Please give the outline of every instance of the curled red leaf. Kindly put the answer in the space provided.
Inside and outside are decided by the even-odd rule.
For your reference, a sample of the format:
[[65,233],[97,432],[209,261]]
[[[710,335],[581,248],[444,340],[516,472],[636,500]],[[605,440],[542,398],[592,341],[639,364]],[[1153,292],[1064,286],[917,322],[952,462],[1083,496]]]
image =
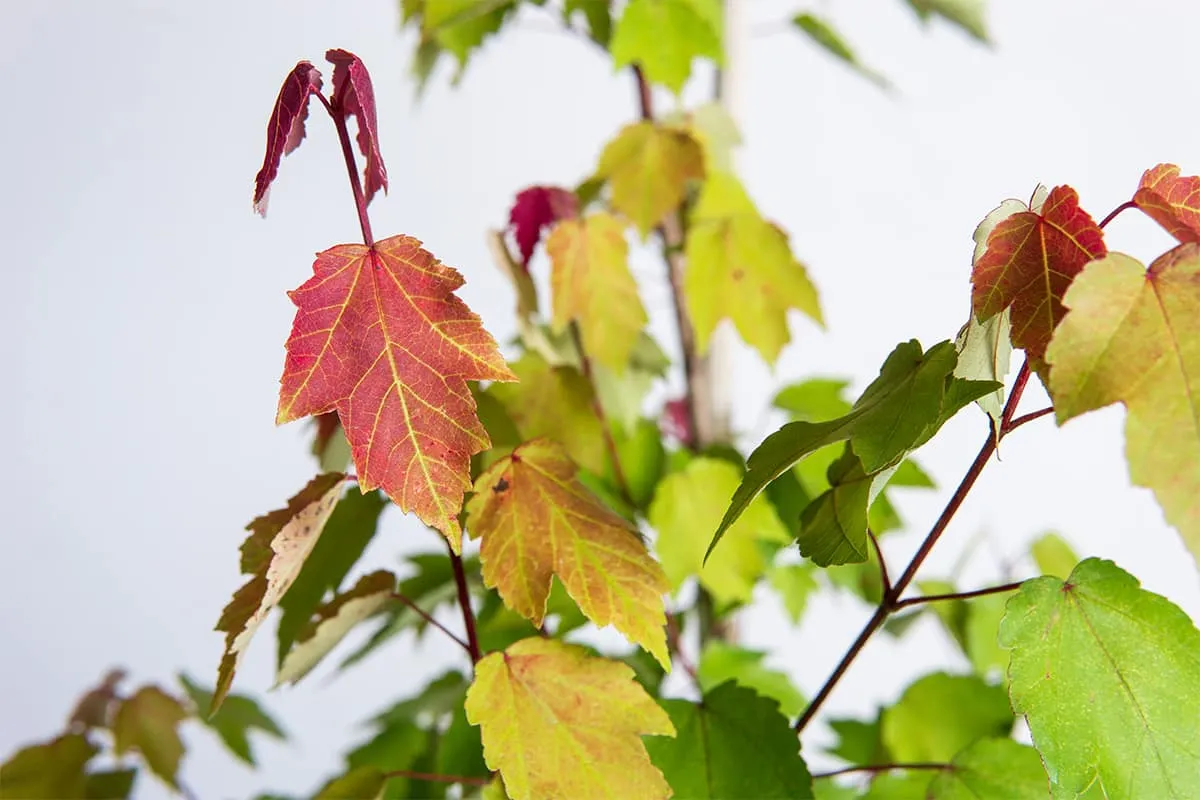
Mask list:
[[568,190],[551,186],[531,186],[517,194],[509,216],[511,229],[519,249],[522,265],[528,268],[528,264],[544,230],[557,221],[578,216],[578,200],[575,194]]
[[1172,164],[1160,164],[1144,173],[1134,196],[1133,201],[1140,209],[1157,222],[1181,243],[1200,242],[1200,177],[1194,176],[1180,177],[1180,167]]
[[265,217],[271,183],[276,177],[281,159],[298,147],[304,137],[309,98],[315,93],[319,93],[322,85],[320,72],[307,61],[300,61],[286,78],[277,97],[267,129],[267,145],[263,164],[255,179],[254,210]]
[[664,406],[659,428],[665,433],[675,438],[687,447],[692,447],[695,443],[695,436],[691,423],[687,398],[676,398],[668,401]]
[[341,49],[332,49],[326,52],[326,59],[334,65],[333,79],[333,93],[330,104],[334,111],[345,119],[355,115],[358,128],[357,142],[360,150],[366,161],[364,169],[364,188],[366,203],[370,202],[377,191],[382,188],[386,194],[388,187],[388,177],[379,146],[376,107],[371,79],[363,62],[354,54]]

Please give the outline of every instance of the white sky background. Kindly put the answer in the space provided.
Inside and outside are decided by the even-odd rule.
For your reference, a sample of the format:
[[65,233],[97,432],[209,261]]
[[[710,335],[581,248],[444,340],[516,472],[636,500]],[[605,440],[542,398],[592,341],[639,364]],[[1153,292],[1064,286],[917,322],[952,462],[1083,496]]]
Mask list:
[[[306,426],[273,427],[277,383],[293,309],[284,292],[306,280],[314,251],[359,236],[333,128],[315,112],[304,147],[284,161],[266,222],[251,213],[251,182],[261,162],[265,124],[280,83],[294,62],[340,46],[360,54],[375,77],[382,143],[393,192],[371,207],[375,234],[411,233],[469,279],[461,293],[501,341],[512,333],[512,293],[487,256],[482,232],[503,222],[514,192],[535,181],[573,184],[591,169],[603,143],[636,114],[631,84],[584,41],[549,32],[549,18],[534,13],[482,51],[456,91],[441,71],[418,106],[406,74],[413,40],[399,34],[393,0],[337,5],[309,0],[189,3],[2,0],[0,4],[0,64],[9,78],[0,135],[3,356],[11,381],[0,399],[9,449],[0,496],[9,512],[1,534],[0,754],[58,730],[77,696],[114,664],[127,664],[136,680],[172,681],[179,667],[211,684],[222,645],[211,626],[237,585],[237,550],[246,520],[280,504],[313,474]],[[1130,196],[1143,170],[1163,160],[1200,172],[1194,53],[1200,5],[1167,1],[1012,0],[991,3],[994,51],[942,24],[924,33],[901,2],[818,4],[899,91],[890,97],[835,63],[781,23],[802,3],[754,0],[744,85],[740,170],[764,213],[783,224],[821,291],[829,332],[797,320],[795,344],[771,373],[751,355],[733,379],[738,428],[755,441],[767,432],[761,414],[778,382],[818,374],[848,375],[860,390],[896,342],[915,336],[926,346],[953,336],[966,317],[972,230],[986,213],[1007,197],[1027,198],[1037,183],[1071,183],[1097,219]],[[1196,567],[1146,491],[1130,488],[1122,456],[1122,410],[1110,409],[1058,429],[1046,418],[1007,440],[922,574],[943,575],[972,537],[985,536],[962,580],[967,588],[992,581],[989,561],[1019,555],[1042,530],[1059,529],[1082,554],[1109,557],[1197,617],[1200,601]],[[198,726],[189,735],[184,779],[200,798],[246,797],[261,788],[306,793],[337,768],[358,722],[461,655],[433,635],[415,649],[403,641],[334,682],[327,667],[299,687],[266,696],[267,705],[293,737],[288,745],[259,741],[260,772],[242,769]],[[790,630],[774,605],[743,616],[745,642],[778,649],[772,662],[814,693],[869,612],[842,595],[816,603],[801,631]],[[924,624],[899,645],[881,636],[868,647],[826,706],[829,711],[867,714],[928,668],[962,666],[936,625]],[[987,427],[973,408],[952,423],[919,459],[943,486],[940,493],[910,492],[900,504],[914,532],[884,542],[899,570],[976,452]],[[394,566],[396,552],[440,548],[431,535],[392,512],[363,567]],[[1109,246],[1150,260],[1170,243],[1154,225],[1130,212],[1109,227]],[[269,629],[253,645],[234,689],[259,695],[270,685],[275,645]],[[635,263],[660,338],[671,347],[667,291],[652,257]],[[143,777],[138,797],[165,796],[155,779]],[[805,747],[813,762],[826,733],[814,728]],[[1045,402],[1039,389],[1026,399],[1030,411]]]

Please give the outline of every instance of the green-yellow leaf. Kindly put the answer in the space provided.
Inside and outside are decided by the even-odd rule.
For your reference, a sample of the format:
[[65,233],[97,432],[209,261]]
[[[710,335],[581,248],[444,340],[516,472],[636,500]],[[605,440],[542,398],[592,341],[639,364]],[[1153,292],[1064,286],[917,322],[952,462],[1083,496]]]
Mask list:
[[52,740],[21,748],[0,766],[0,797],[4,800],[64,800],[84,797],[86,777],[84,772],[86,765],[99,750],[83,734],[64,734]]
[[1083,793],[1097,778],[1109,800],[1132,798],[1179,800],[1200,797],[1200,715],[1196,708],[1200,690],[1200,634],[1186,614],[1163,597],[1141,589],[1136,579],[1109,561],[1090,558],[1079,564],[1065,582],[1051,576],[1029,580],[1009,603],[1001,628],[1001,642],[1012,650],[1008,688],[1015,711],[1026,716],[1033,741],[1053,781],[1065,792]]
[[668,590],[667,580],[634,527],[601,503],[576,478],[576,467],[560,444],[546,439],[537,439],[524,444],[486,470],[475,484],[475,494],[467,504],[468,526],[472,536],[483,537],[480,557],[485,585],[496,588],[508,606],[539,626],[544,618],[553,575],[558,578],[584,614],[599,626],[612,625],[632,641],[649,650],[666,667],[669,663],[665,635],[664,593]]
[[701,690],[707,692],[730,680],[735,681],[737,685],[754,691],[777,702],[783,715],[790,718],[796,717],[804,708],[805,700],[786,674],[766,667],[762,663],[767,653],[737,646],[718,640],[712,640],[705,648],[696,666],[697,676]]
[[786,312],[796,309],[823,325],[816,291],[804,268],[792,254],[786,234],[761,217],[738,180],[729,173],[709,174],[693,212],[685,245],[688,263],[684,287],[688,309],[695,329],[698,349],[703,354],[720,320],[730,319],[743,339],[771,364],[790,340]]
[[178,725],[188,717],[188,712],[178,700],[154,686],[145,686],[117,706],[113,722],[114,751],[119,757],[132,750],[138,751],[151,771],[174,789],[178,787],[176,774],[185,749],[178,732]]
[[1137,260],[1116,252],[1088,265],[1069,287],[1063,302],[1069,311],[1057,328],[1045,356],[1051,367],[1049,387],[1059,423],[1118,401],[1126,405],[1126,455],[1133,483],[1153,489],[1168,521],[1178,529],[1194,557],[1200,560],[1200,244],[1182,244],[1156,260],[1147,272]]
[[289,500],[287,506],[256,518],[246,527],[251,533],[241,547],[241,570],[252,578],[238,590],[223,611],[215,629],[226,633],[225,651],[220,666],[210,714],[218,709],[229,690],[238,664],[258,627],[286,593],[297,577],[342,494],[347,479],[342,473],[328,473],[315,478],[303,489]]
[[951,763],[954,768],[937,772],[930,783],[926,796],[929,800],[1047,800],[1049,789],[1049,781],[1036,750],[1006,738],[985,738],[976,741],[954,757]]
[[380,768],[372,766],[353,768],[345,774],[329,781],[315,795],[314,800],[378,800],[382,798],[387,779]]
[[826,19],[811,13],[800,13],[792,18],[793,24],[827,52],[840,60],[860,74],[883,88],[888,88],[888,81],[882,75],[866,66],[857,56],[842,36]]
[[983,736],[1006,736],[1012,727],[1014,719],[1003,689],[986,683],[976,676],[933,673],[918,680],[908,687],[898,702],[884,712],[882,720],[883,741],[890,755],[898,762],[946,762],[966,746]]
[[1043,535],[1031,545],[1030,551],[1041,574],[1065,580],[1075,568],[1080,560],[1069,544],[1058,534],[1051,532]]
[[938,16],[956,25],[980,41],[987,42],[989,38],[987,29],[985,7],[986,0],[909,0],[909,4],[924,21],[932,15]]
[[651,762],[640,736],[676,734],[670,718],[633,679],[633,670],[622,663],[590,656],[584,648],[537,637],[519,641],[502,652],[489,654],[476,665],[475,679],[466,696],[467,720],[481,728],[485,759],[489,767],[500,772],[509,795],[516,800],[548,797],[577,798],[602,796],[632,800],[667,798],[671,792],[664,778]]
[[[666,215],[679,207],[684,198],[688,182],[701,179],[704,174],[704,159],[701,146],[686,129],[647,121],[628,124],[602,151],[596,176],[608,179],[611,189],[611,202],[614,208],[634,223],[644,238]],[[624,238],[621,230],[621,262],[624,263]],[[613,219],[612,227],[620,231],[620,226]],[[612,220],[606,214],[603,219]]]
[[615,28],[610,46],[615,68],[620,68],[632,64],[640,65],[649,81],[665,85],[677,95],[689,77],[693,58],[706,57],[720,64],[723,59],[722,40],[723,21],[719,0],[630,0]]
[[816,570],[809,561],[798,564],[779,565],[768,570],[767,575],[769,583],[779,594],[784,607],[793,624],[798,624],[803,615],[809,596],[819,588],[815,574]]
[[239,758],[253,766],[255,762],[248,736],[249,731],[255,729],[279,739],[285,738],[284,732],[272,718],[264,712],[254,700],[244,695],[230,694],[216,713],[208,717],[207,712],[212,703],[212,693],[191,680],[187,675],[181,673],[177,678],[195,707],[199,720],[216,732],[228,749]]
[[738,468],[725,460],[707,457],[691,459],[684,469],[668,475],[660,483],[648,513],[649,522],[658,532],[656,549],[672,589],[676,591],[689,576],[698,575],[700,583],[710,591],[719,605],[749,601],[754,586],[768,566],[760,541],[787,542],[790,536],[766,498],[756,498],[726,533],[723,545],[705,564],[704,560],[708,532],[716,527],[741,478]]

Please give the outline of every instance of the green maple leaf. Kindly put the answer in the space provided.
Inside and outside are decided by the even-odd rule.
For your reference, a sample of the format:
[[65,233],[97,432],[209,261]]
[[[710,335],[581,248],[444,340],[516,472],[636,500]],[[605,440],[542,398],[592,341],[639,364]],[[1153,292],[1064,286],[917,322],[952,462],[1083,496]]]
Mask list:
[[713,640],[705,648],[696,667],[698,680],[702,691],[709,691],[730,680],[777,702],[782,713],[789,718],[796,717],[804,708],[805,700],[785,673],[765,667],[762,663],[767,653],[737,646],[718,640]]
[[689,312],[695,329],[697,349],[703,354],[720,320],[730,319],[743,339],[758,351],[767,363],[773,363],[790,339],[786,314],[791,308],[803,312],[819,324],[823,324],[817,294],[803,266],[793,256],[785,233],[761,217],[738,180],[728,173],[715,173],[708,176],[692,214],[685,246],[688,262],[684,288]]
[[672,589],[676,591],[689,576],[698,575],[701,585],[710,591],[719,605],[749,601],[755,583],[767,568],[767,562],[759,541],[786,542],[790,537],[766,497],[749,503],[745,514],[729,528],[726,543],[719,554],[705,563],[703,531],[710,530],[716,525],[738,485],[740,475],[737,466],[721,459],[700,457],[691,460],[684,469],[667,476],[660,482],[648,514],[649,522],[658,532],[656,549]]
[[883,741],[890,755],[898,762],[946,762],[965,747],[983,736],[1004,736],[1012,729],[1014,718],[1003,689],[986,683],[976,676],[933,673],[919,679],[907,688],[897,703],[883,713],[882,722]]
[[1065,582],[1050,576],[1027,581],[1009,603],[1001,628],[1001,642],[1011,650],[1009,691],[1014,709],[1027,718],[1032,739],[1054,783],[1065,792],[1081,793],[1097,780],[1109,799],[1139,798],[1178,800],[1200,796],[1200,726],[1195,700],[1200,694],[1200,634],[1185,613],[1164,598],[1141,589],[1136,579],[1109,561],[1090,558],[1079,564]]
[[872,81],[882,88],[887,88],[890,84],[881,74],[868,67],[860,60],[841,34],[837,31],[826,18],[806,12],[795,15],[792,19],[792,24],[828,53],[841,61],[862,76]]
[[52,740],[21,748],[0,766],[0,798],[16,800],[60,800],[64,798],[83,798],[86,779],[85,769],[87,764],[100,750],[81,734],[64,734]]
[[1200,245],[1192,243],[1178,246],[1156,260],[1148,270],[1131,257],[1116,253],[1088,265],[1072,284],[1063,300],[1069,311],[1055,332],[1046,356],[1051,368],[1049,387],[1059,424],[1081,414],[1120,401],[1126,405],[1126,454],[1133,483],[1153,489],[1168,521],[1178,529],[1195,557],[1200,558],[1200,258]]
[[115,755],[120,756],[132,750],[138,751],[151,771],[173,788],[178,788],[177,773],[184,749],[178,730],[178,725],[190,715],[178,700],[155,686],[145,686],[118,705],[114,714],[112,727]]
[[938,772],[929,783],[927,791],[922,797],[931,800],[1043,800],[1048,796],[1049,781],[1036,750],[1007,738],[985,738],[976,741],[954,757],[951,763],[953,768]]
[[923,21],[936,15],[957,26],[982,42],[988,42],[989,38],[987,29],[985,7],[986,0],[908,0],[909,4]]
[[1042,536],[1031,545],[1030,552],[1042,574],[1065,580],[1073,570],[1080,560],[1072,548],[1062,537],[1055,533],[1047,533]]
[[615,67],[619,68],[632,64],[640,65],[649,80],[666,86],[677,94],[690,75],[693,58],[708,57],[719,64],[723,61],[722,40],[723,21],[719,0],[630,0],[612,35],[610,49]]
[[812,780],[801,756],[796,736],[775,702],[729,681],[705,693],[701,705],[676,699],[662,702],[676,730],[675,739],[656,737],[644,740],[652,761],[662,771],[677,798],[753,798],[764,800],[768,798],[812,798]]
[[220,709],[210,716],[206,712],[211,706],[213,693],[193,681],[185,674],[181,673],[177,678],[197,710],[199,720],[212,729],[232,753],[250,765],[256,764],[248,736],[252,729],[279,739],[287,738],[281,728],[253,699],[244,695],[232,694],[226,697]]

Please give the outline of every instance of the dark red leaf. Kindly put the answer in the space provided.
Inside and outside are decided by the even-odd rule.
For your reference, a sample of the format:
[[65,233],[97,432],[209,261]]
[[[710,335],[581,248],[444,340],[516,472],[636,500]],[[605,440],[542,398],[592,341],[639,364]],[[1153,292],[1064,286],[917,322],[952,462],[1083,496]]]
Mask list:
[[386,194],[388,187],[387,172],[379,149],[377,119],[374,95],[370,76],[363,62],[355,54],[339,49],[332,49],[326,52],[326,59],[334,65],[333,79],[333,94],[330,102],[333,109],[346,120],[352,115],[356,117],[358,129],[357,141],[360,150],[366,161],[364,169],[365,199],[368,204],[381,187]]
[[692,428],[688,408],[688,401],[684,398],[677,398],[669,401],[665,404],[660,422],[660,427],[663,432],[675,438],[687,447],[694,446],[695,438]]
[[558,187],[546,186],[532,186],[518,193],[510,213],[510,226],[519,249],[522,265],[528,268],[528,264],[544,230],[558,220],[578,217],[578,200],[573,192]]
[[320,72],[307,61],[300,61],[285,80],[277,98],[268,126],[266,152],[263,164],[255,179],[254,210],[265,217],[271,183],[276,177],[281,159],[298,147],[304,137],[309,98],[314,93],[319,93],[322,85]]

